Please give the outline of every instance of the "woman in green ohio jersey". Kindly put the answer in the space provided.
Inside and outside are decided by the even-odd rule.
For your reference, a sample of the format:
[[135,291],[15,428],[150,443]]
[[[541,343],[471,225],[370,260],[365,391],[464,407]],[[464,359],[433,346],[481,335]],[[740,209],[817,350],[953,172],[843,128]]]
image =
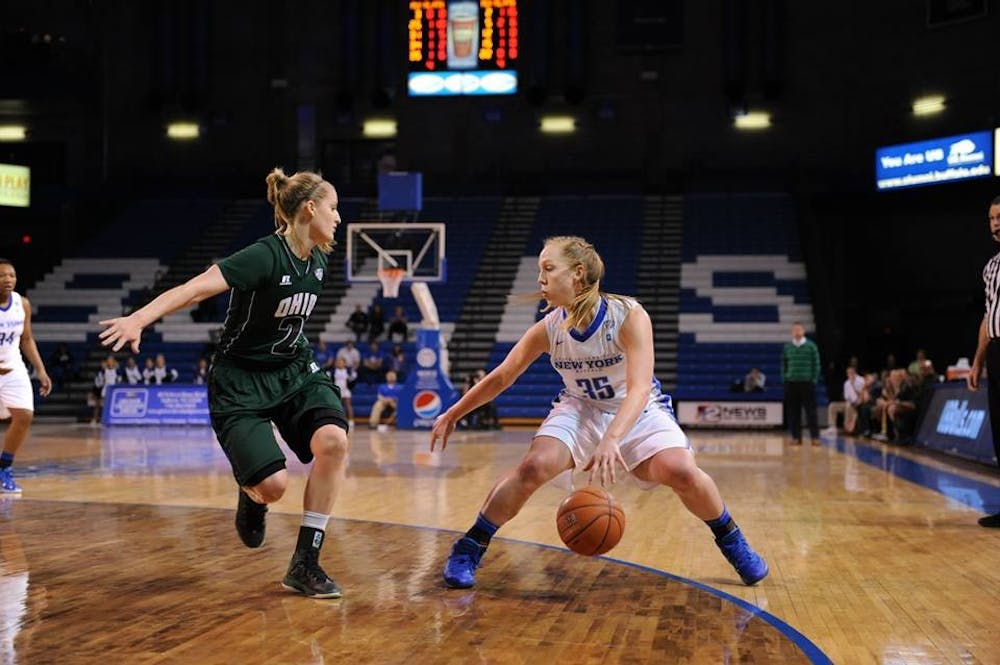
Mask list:
[[288,485],[286,460],[272,432],[272,421],[288,446],[304,464],[313,461],[304,493],[304,514],[294,554],[282,584],[286,588],[316,598],[338,598],[342,591],[320,566],[318,559],[330,513],[344,478],[348,449],[347,420],[339,393],[327,373],[317,366],[303,330],[326,277],[327,259],[340,221],[337,190],[318,174],[302,171],[289,177],[278,167],[267,176],[267,198],[274,208],[276,232],[229,256],[183,284],[169,290],[129,316],[102,321],[101,344],[118,351],[126,345],[139,354],[141,330],[168,314],[229,290],[232,296],[208,383],[211,423],[240,487],[235,523],[239,536],[247,547],[256,548],[264,545],[266,504],[280,500]]

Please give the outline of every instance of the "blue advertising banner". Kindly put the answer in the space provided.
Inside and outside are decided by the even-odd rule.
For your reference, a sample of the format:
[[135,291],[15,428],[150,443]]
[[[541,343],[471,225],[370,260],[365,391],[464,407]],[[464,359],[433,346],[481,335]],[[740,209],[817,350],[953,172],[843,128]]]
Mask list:
[[931,185],[969,179],[992,176],[994,159],[993,139],[989,130],[972,133],[880,148],[876,151],[875,162],[877,189],[884,190]]
[[971,392],[964,381],[952,381],[936,385],[920,424],[916,438],[917,444],[957,456],[990,464],[996,463],[991,431],[986,389]]
[[155,386],[116,385],[108,386],[103,408],[102,423],[107,425],[210,425],[207,391],[205,385],[181,384]]
[[398,402],[397,426],[402,429],[430,429],[438,415],[443,412],[458,400],[458,395],[450,380],[441,369],[440,358],[440,332],[436,330],[420,330],[416,332],[416,367],[409,372]]

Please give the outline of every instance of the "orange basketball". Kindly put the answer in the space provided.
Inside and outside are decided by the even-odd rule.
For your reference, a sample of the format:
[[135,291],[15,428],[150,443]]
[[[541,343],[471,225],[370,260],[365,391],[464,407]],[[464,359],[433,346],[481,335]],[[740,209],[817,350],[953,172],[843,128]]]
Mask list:
[[591,556],[603,554],[609,551],[618,544],[623,534],[625,525],[625,515],[621,506],[604,488],[589,486],[575,491],[562,501],[557,512],[557,527],[561,539],[570,549],[582,555]]

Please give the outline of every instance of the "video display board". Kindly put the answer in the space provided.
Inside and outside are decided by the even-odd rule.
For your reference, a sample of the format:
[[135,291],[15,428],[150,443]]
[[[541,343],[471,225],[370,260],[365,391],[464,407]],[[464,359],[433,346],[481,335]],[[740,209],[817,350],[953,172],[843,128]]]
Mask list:
[[0,205],[16,207],[30,207],[30,168],[26,166],[0,163]]
[[991,132],[987,130],[965,134],[879,148],[875,157],[876,185],[879,190],[886,190],[929,185],[991,176],[994,172],[994,147]]
[[409,2],[408,35],[408,75],[407,88],[409,96],[514,95],[518,89],[517,65],[520,54],[520,19],[517,0],[413,0]]

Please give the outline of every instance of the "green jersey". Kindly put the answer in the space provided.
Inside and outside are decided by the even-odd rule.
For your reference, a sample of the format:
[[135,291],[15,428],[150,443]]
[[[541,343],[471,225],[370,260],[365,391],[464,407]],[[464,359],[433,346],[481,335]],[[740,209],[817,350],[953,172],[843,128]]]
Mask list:
[[231,291],[224,327],[217,349],[215,362],[247,368],[269,370],[286,366],[304,352],[313,353],[303,333],[304,326],[315,305],[326,276],[328,260],[324,253],[314,247],[308,259],[304,261],[295,256],[282,236],[272,234],[220,261],[218,265]]

